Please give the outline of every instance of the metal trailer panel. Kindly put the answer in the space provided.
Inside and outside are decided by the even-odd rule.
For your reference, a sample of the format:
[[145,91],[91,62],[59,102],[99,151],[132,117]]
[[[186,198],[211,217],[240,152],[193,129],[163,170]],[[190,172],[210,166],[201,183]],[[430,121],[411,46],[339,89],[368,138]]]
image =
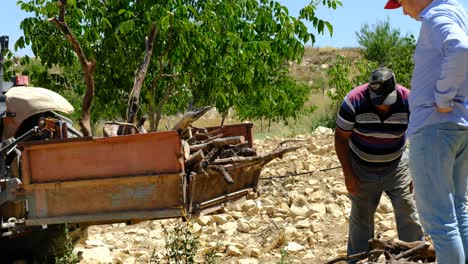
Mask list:
[[55,224],[59,223],[108,222],[106,223],[119,222],[134,219],[156,219],[182,216],[185,209],[183,196],[180,192],[185,176],[178,174],[168,174],[166,175],[136,176],[130,177],[51,183],[24,185],[29,213],[26,223],[30,225]]
[[48,143],[32,143],[23,145],[23,170],[23,184],[45,183],[50,182],[123,177],[127,176],[148,175],[179,173],[183,173],[183,163],[181,159],[181,142],[177,131],[161,132],[103,138],[70,139],[63,141],[52,141]]
[[[222,207],[227,203],[236,201],[244,198],[248,194],[257,191],[261,168],[235,167],[231,166],[226,168],[234,181],[231,185],[226,182],[221,174],[216,174],[209,176],[202,174],[190,175],[188,180],[189,184],[187,193],[190,213],[195,214],[208,214]],[[209,127],[205,129],[212,131],[220,129],[223,137],[238,136],[243,136],[248,141],[250,146],[253,147],[253,140],[252,123],[240,123],[242,124],[228,125],[221,127]]]
[[214,174],[209,176],[202,174],[191,175],[189,181],[189,189],[188,193],[189,201],[189,209],[191,214],[206,214],[211,212],[210,208],[219,208],[219,205],[223,205],[227,203],[236,201],[243,198],[250,193],[256,192],[257,190],[261,169],[259,168],[252,169],[244,168],[238,168],[230,169],[226,169],[232,177],[234,183],[230,184],[226,182],[221,174]]
[[23,144],[23,187],[28,209],[27,225],[36,225],[62,223],[73,223],[120,222],[128,220],[153,219],[180,217],[186,209],[187,201],[186,195],[187,185],[184,171],[180,137],[176,131],[153,133],[105,138],[68,140],[59,142],[51,141],[41,144],[37,143]]

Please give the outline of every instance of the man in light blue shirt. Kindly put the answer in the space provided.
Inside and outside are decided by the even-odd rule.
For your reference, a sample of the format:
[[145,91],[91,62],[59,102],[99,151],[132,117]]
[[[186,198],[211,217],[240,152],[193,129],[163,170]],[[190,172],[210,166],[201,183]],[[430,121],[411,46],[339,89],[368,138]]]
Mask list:
[[466,195],[468,179],[468,16],[464,8],[455,0],[388,0],[385,9],[393,9],[403,7],[403,13],[422,23],[421,29],[413,59],[415,64],[411,84],[409,103],[411,114],[407,133],[410,141],[409,165],[414,186],[416,204],[422,225],[434,242],[438,264],[458,264],[468,263],[468,214],[466,210],[467,200]]

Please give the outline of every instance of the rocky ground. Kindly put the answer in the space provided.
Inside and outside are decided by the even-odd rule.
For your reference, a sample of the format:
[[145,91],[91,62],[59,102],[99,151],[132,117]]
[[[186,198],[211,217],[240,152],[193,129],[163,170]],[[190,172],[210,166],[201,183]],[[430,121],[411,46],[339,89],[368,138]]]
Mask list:
[[[283,159],[275,160],[263,169],[259,189],[259,196],[230,205],[217,215],[199,217],[191,220],[193,230],[199,234],[200,247],[196,259],[201,264],[207,252],[216,250],[217,263],[280,263],[281,256],[284,263],[323,263],[345,253],[350,205],[338,160],[334,151],[332,130],[320,127],[314,134],[296,136],[304,141],[304,147],[295,152],[287,154]],[[179,220],[173,219],[147,222],[128,226],[122,224],[106,225],[90,227],[87,240],[77,245],[75,250],[81,257],[81,263],[151,263],[152,256],[158,256],[162,263],[168,262],[163,258],[166,254],[164,230],[172,229]],[[376,233],[386,237],[395,237],[396,231],[391,204],[385,195],[376,213]],[[258,153],[263,153],[272,149],[284,139],[274,138],[254,141]]]

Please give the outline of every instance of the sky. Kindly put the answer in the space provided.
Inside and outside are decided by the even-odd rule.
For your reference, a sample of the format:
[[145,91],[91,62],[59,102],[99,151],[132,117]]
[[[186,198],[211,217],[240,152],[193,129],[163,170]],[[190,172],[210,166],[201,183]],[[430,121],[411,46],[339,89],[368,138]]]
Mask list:
[[[372,26],[379,22],[383,22],[388,20],[394,29],[399,29],[403,35],[412,34],[417,38],[419,33],[419,29],[420,23],[403,14],[402,9],[390,10],[384,10],[385,0],[341,0],[343,5],[334,10],[319,5],[316,15],[320,18],[330,22],[334,28],[333,37],[327,32],[323,35],[316,35],[315,47],[335,47],[339,48],[352,47],[358,47],[356,32],[365,24]],[[0,0],[0,36],[7,35],[10,37],[10,49],[13,49],[14,42],[23,34],[19,27],[21,21],[30,15],[22,11],[16,4],[17,0]],[[287,7],[291,16],[297,16],[301,8],[309,3],[312,0],[279,0],[278,2]],[[17,56],[27,55],[32,55],[30,48],[14,52]],[[457,0],[467,9],[468,7],[468,0]],[[309,32],[316,33],[311,24],[306,24],[310,28]]]

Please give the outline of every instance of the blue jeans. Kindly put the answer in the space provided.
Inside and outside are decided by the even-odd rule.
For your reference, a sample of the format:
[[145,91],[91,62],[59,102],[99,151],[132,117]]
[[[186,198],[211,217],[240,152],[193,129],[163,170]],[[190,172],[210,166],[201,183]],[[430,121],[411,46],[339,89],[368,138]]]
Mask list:
[[[411,178],[409,174],[407,151],[405,152],[400,159],[384,166],[367,166],[354,157],[351,158],[353,171],[360,180],[360,191],[358,196],[350,195],[352,205],[349,223],[348,250],[348,256],[367,251],[369,246],[368,240],[374,237],[374,215],[383,192],[387,193],[392,203],[395,215],[399,239],[408,242],[423,240],[423,232],[418,220],[413,194],[410,191],[410,187]],[[355,261],[350,261],[347,263],[355,263]]]
[[424,229],[431,237],[434,243],[438,264],[460,264],[468,262],[468,214],[466,210],[467,200],[466,195],[468,180],[468,127],[464,127],[451,123],[443,123],[425,127],[410,136],[410,169],[413,180],[417,209]]

